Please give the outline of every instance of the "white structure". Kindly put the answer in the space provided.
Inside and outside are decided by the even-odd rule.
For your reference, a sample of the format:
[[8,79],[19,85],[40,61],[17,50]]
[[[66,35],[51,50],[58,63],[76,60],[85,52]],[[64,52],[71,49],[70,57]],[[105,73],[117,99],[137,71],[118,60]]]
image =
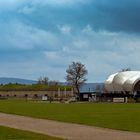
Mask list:
[[111,93],[119,93],[123,92],[126,93],[126,92],[134,94],[135,93],[140,93],[140,71],[123,71],[125,72],[120,72],[110,75],[106,81],[105,82],[105,88],[106,92]]

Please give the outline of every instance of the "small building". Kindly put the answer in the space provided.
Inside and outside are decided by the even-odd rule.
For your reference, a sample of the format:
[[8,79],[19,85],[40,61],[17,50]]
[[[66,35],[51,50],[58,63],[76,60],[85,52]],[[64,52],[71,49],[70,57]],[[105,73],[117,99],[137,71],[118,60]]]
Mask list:
[[101,96],[101,95],[103,91],[103,83],[85,83],[85,84],[81,86],[80,91],[80,100],[83,101],[89,101],[90,99],[94,101],[95,101],[97,96]]
[[84,93],[80,93],[80,100],[83,101],[91,101],[89,100],[93,101],[96,101],[97,96],[99,96],[99,93],[93,92],[82,92]]

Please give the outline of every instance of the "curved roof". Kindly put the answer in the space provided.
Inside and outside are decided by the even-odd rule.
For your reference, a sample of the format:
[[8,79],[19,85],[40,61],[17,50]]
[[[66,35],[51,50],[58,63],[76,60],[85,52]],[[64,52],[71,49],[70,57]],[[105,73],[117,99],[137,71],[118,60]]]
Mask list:
[[110,75],[106,81],[105,80],[105,85],[104,85],[106,90],[111,92],[112,91],[113,93],[114,90],[112,82],[114,78],[118,73],[117,73]]
[[129,91],[133,91],[134,87],[134,86],[136,83],[136,82],[140,80],[140,71],[123,71],[125,72],[121,72],[110,75],[106,81],[105,82],[105,89],[109,92],[114,92]]
[[132,91],[136,83],[136,82],[140,80],[140,75],[135,75],[137,76],[133,76],[126,80],[123,86],[123,89],[126,91]]

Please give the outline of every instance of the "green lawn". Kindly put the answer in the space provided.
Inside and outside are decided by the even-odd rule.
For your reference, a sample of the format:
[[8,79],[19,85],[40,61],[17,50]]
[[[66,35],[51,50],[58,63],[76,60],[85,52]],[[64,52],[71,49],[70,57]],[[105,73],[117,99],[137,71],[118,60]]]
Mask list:
[[48,136],[46,135],[39,134],[26,131],[23,131],[19,130],[6,127],[0,126],[0,140],[63,140],[58,138]]
[[101,103],[97,103],[93,104],[89,103],[77,103],[69,104],[49,103],[33,101],[5,100],[0,100],[0,112],[2,112],[16,114],[34,117],[39,118],[49,119],[67,122],[77,123],[82,124],[91,125],[110,128],[123,130],[140,132],[140,104],[121,104]]

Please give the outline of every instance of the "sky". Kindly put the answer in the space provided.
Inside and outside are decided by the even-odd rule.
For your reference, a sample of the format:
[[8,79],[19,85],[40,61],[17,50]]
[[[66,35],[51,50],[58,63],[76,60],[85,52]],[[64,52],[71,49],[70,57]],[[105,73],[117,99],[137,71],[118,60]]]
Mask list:
[[130,68],[133,70],[140,70],[140,15],[139,17],[140,9],[140,0],[41,0],[0,0],[0,73],[0,77],[13,77],[37,80],[41,76],[46,76],[51,80],[65,81],[66,74],[66,70],[72,62],[80,62],[85,65],[88,71],[87,82],[103,82],[111,74],[119,71],[125,68]]

